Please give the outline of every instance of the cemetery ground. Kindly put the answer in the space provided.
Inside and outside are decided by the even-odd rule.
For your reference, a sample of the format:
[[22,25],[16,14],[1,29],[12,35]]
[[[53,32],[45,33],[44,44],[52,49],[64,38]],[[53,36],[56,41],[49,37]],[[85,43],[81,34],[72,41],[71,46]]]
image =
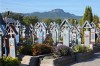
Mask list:
[[[100,44],[95,43],[98,41],[100,41],[100,37],[99,36],[100,32],[95,26],[93,22],[89,23],[90,22],[86,20],[82,26],[81,28],[80,25],[75,26],[71,24],[68,20],[69,19],[64,19],[61,24],[62,25],[59,25],[54,22],[50,23],[50,25],[48,26],[43,22],[37,22],[34,27],[31,23],[27,28],[25,25],[21,25],[20,22],[21,21],[11,19],[13,18],[8,18],[3,21],[7,24],[2,24],[2,26],[0,25],[0,61],[0,65],[3,66],[21,66],[19,65],[26,66],[64,66],[70,63],[81,62],[88,59],[93,58],[95,59],[98,55],[95,54],[96,57],[94,57],[94,53],[100,52]],[[99,61],[94,61],[94,63],[97,62]],[[8,22],[8,23],[6,22],[7,20]],[[6,56],[3,56],[4,55]]]
[[97,53],[96,54],[95,52],[94,57],[91,58],[81,62],[76,62],[72,64],[66,65],[67,66],[100,66],[100,52]]

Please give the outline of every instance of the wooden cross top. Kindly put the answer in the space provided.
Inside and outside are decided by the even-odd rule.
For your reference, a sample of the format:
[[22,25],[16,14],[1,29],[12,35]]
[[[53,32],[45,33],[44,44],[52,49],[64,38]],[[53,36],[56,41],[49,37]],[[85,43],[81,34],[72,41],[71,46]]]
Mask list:
[[10,35],[12,39],[12,36],[14,34],[15,34],[10,28],[10,32],[8,32],[8,35]]
[[88,21],[85,21],[85,22],[82,27],[83,28],[87,28],[85,29],[89,28],[93,28],[92,27]]

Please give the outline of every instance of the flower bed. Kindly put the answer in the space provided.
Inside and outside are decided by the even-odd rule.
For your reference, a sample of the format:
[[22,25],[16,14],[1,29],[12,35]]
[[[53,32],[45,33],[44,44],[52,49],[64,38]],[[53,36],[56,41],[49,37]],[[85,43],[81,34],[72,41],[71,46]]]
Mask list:
[[94,54],[92,50],[92,48],[91,50],[89,46],[81,45],[76,45],[72,47],[75,54],[75,61],[79,62],[87,59],[91,58]]
[[6,57],[0,58],[0,66],[20,66],[20,60],[19,62],[18,58],[14,58],[7,56],[9,57]]
[[50,66],[48,65],[53,66],[64,66],[70,63],[73,63],[75,59],[75,57],[72,53],[71,49],[68,47],[64,45],[59,45],[56,47],[55,48],[53,51],[54,51],[53,54],[54,55],[46,56],[45,56],[41,62],[40,66]]
[[31,55],[35,56],[45,54],[51,53],[51,47],[49,45],[43,44],[35,44],[33,45],[24,45],[20,46],[18,50],[19,54],[26,55],[30,55],[33,56]]

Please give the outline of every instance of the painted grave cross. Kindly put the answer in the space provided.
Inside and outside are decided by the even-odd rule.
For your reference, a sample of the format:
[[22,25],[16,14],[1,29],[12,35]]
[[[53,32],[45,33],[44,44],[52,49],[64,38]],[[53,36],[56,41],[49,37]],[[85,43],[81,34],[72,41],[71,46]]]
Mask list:
[[3,49],[2,38],[2,31],[0,27],[0,59],[3,55],[3,52],[2,47]]
[[53,26],[52,29],[52,38],[55,44],[58,42],[59,38],[59,28],[57,24]]
[[75,26],[73,26],[72,33],[72,45],[75,45],[76,44],[77,36],[77,30]]
[[92,28],[91,29],[91,43],[94,44],[95,44],[95,37],[96,31],[95,30],[96,26],[93,21],[91,24]]
[[70,35],[70,25],[67,19],[64,19],[60,26],[62,33],[60,34],[63,34],[63,44],[69,47]]
[[16,34],[15,33],[11,27],[10,25],[8,35],[10,35],[9,42],[10,54],[11,57],[15,58],[16,56],[16,47],[15,38],[12,36]]
[[30,29],[30,36],[32,37],[33,43],[34,45],[34,29],[32,24],[31,23],[29,27]]
[[77,38],[78,44],[81,44],[81,32],[80,34],[81,30],[81,26],[78,24],[76,28],[77,28]]
[[87,21],[86,20],[82,27],[83,28],[87,29],[86,30],[85,32],[84,30],[84,44],[86,45],[90,44],[90,37],[91,39],[90,35],[90,31],[88,29],[92,28],[89,22]]
[[24,24],[22,27],[22,37],[25,38],[25,32],[26,28]]
[[38,43],[41,43],[39,44],[43,43],[43,33],[42,29],[40,30],[38,30]]
[[[43,22],[39,22],[37,23],[36,23],[35,27],[35,31],[37,34],[38,42],[41,43],[45,40],[46,36],[46,24]],[[40,39],[40,37],[41,37],[41,38]],[[41,41],[40,42],[40,40],[41,40]]]
[[18,33],[16,36],[16,43],[18,44],[19,43],[20,33],[20,25],[21,27],[19,20],[17,20],[16,23],[16,29]]

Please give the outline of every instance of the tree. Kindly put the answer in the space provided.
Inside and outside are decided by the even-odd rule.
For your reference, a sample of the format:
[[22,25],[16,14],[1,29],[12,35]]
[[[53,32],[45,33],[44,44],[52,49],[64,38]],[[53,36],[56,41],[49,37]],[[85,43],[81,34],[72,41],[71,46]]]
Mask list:
[[93,21],[92,8],[89,6],[87,6],[85,10],[85,11],[84,15],[82,19],[83,19],[82,21],[82,25],[87,19],[90,23]]
[[[83,16],[80,21],[80,25],[82,26],[86,20],[88,20],[90,24],[93,20],[92,8],[89,6],[87,6],[85,10],[85,12]],[[86,29],[81,29],[82,41],[83,44],[84,42],[84,30]]]
[[96,15],[93,16],[93,21],[98,28],[99,17]]
[[45,22],[49,27],[50,24],[53,20],[49,18],[45,18],[41,21]]
[[60,25],[62,21],[60,18],[56,18],[58,19],[54,19],[56,20],[54,21]]
[[23,24],[27,26],[31,25],[30,24],[30,20],[31,21],[30,17],[27,16],[26,18],[24,15],[23,20]]
[[36,25],[34,24],[38,22],[38,17],[34,16],[26,16],[24,17],[23,18],[23,24],[27,26],[29,26],[31,24]]
[[39,21],[37,16],[33,16],[35,17],[30,17],[32,18],[30,23],[34,25]]
[[76,19],[69,19],[69,22],[71,22],[71,24],[75,26],[75,25],[79,24],[78,23]]
[[6,18],[6,16],[10,18],[12,18],[16,20],[20,20],[21,23],[23,20],[23,15],[20,14],[22,13],[14,13],[9,11],[7,12],[6,12],[2,14],[4,18],[5,16]]

